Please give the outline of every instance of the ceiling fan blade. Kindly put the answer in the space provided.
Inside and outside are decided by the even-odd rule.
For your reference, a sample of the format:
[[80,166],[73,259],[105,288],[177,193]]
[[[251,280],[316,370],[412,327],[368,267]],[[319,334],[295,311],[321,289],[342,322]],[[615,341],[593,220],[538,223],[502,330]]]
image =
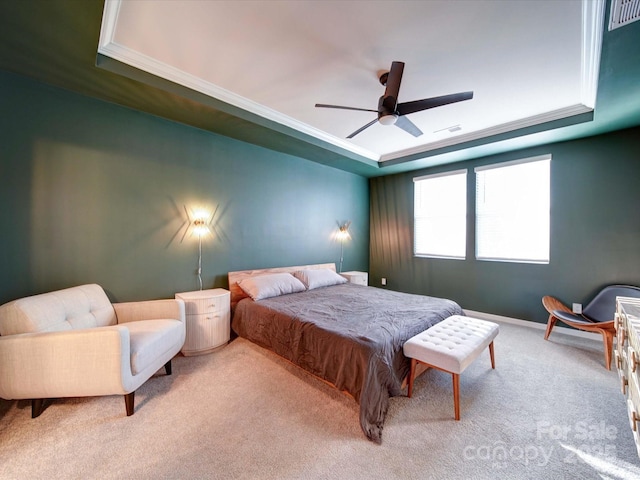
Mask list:
[[397,105],[397,111],[398,115],[405,115],[457,102],[468,100],[473,98],[473,91],[464,92],[419,100],[409,102],[405,102]]
[[369,127],[376,123],[377,123],[378,119],[376,118],[362,127],[357,130],[345,138],[349,138],[348,139],[352,138],[363,131],[364,130]]
[[386,83],[385,96],[394,96],[397,100],[405,64],[402,62],[394,61],[389,72]]
[[399,116],[396,121],[395,125],[415,137],[421,136],[424,133],[407,117],[403,116]]
[[315,104],[315,107],[324,108],[343,109],[347,110],[364,111],[377,113],[377,110],[359,108],[355,107],[351,107],[335,105],[323,104]]

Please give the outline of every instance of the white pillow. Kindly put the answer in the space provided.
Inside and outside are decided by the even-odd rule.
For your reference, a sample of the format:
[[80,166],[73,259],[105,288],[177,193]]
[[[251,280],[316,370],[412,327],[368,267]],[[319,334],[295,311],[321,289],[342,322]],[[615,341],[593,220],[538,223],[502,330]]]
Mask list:
[[302,282],[309,290],[322,287],[346,283],[347,279],[338,274],[332,270],[328,269],[311,269],[307,270],[300,270],[295,272],[294,276]]
[[276,296],[304,291],[306,289],[304,284],[288,273],[278,273],[246,278],[237,283],[241,289],[255,301]]

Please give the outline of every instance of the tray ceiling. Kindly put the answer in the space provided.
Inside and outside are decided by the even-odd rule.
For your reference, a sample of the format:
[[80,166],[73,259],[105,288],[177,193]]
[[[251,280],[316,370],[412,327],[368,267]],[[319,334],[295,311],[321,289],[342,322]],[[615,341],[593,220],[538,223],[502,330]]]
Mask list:
[[[267,1],[217,2],[166,0],[158,2],[106,0],[98,53],[147,73],[169,81],[370,160],[397,163],[420,154],[565,118],[567,123],[584,121],[594,108],[601,41],[603,2],[567,0],[560,2],[519,1],[387,1],[365,2],[319,1]],[[398,128],[377,123],[350,140],[346,136],[377,117],[376,113],[314,108],[316,102],[375,109],[384,90],[377,77],[390,68],[392,60],[406,62],[398,101],[403,102],[464,91],[474,91],[474,99],[409,115],[410,120],[425,133],[417,138]]]

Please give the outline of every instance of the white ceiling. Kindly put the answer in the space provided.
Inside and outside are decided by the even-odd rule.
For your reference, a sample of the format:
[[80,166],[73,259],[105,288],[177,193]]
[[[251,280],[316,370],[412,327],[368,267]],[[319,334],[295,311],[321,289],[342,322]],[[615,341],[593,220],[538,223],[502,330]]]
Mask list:
[[[594,108],[601,38],[603,1],[579,0],[545,1],[535,0],[323,1],[299,0],[190,1],[170,0],[156,1],[106,0],[99,49],[101,54],[218,99],[370,159],[386,161],[590,111]],[[398,101],[402,102],[472,90],[474,99],[409,115],[410,120],[425,133],[415,138],[397,127],[375,124],[349,141],[346,136],[375,118],[376,113],[314,108],[316,102],[374,109],[385,88],[378,82],[379,73],[389,69],[392,61],[406,62]],[[462,128],[452,134],[447,128],[457,125]]]

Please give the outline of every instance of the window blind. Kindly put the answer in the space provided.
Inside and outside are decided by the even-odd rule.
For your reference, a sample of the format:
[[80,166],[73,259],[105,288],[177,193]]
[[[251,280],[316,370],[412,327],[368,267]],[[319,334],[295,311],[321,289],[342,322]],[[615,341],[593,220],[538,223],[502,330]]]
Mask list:
[[483,260],[495,260],[536,263],[549,263],[550,237],[550,154],[518,161],[476,168],[476,258]]
[[427,256],[465,259],[466,254],[466,214],[467,192],[467,170],[460,170],[447,173],[414,178],[414,255],[419,256]]

